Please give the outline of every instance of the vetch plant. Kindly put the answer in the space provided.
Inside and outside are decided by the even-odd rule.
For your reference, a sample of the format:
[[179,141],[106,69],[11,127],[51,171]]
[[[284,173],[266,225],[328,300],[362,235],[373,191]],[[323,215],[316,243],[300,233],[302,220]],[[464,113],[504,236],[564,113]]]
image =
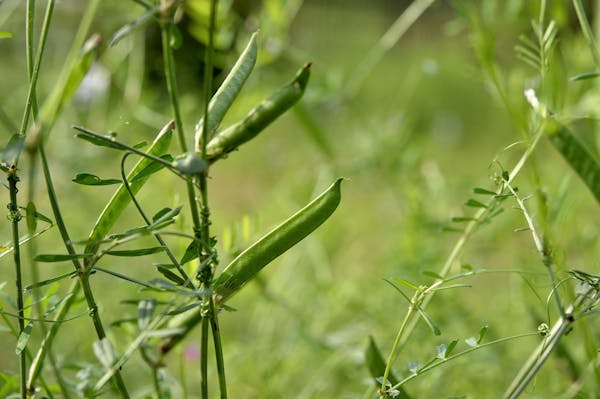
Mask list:
[[[52,128],[97,56],[101,38],[95,34],[83,45],[99,3],[90,1],[62,72],[50,95],[42,101],[38,113],[37,83],[44,75],[40,74],[55,2],[49,0],[37,51],[32,48],[35,1],[27,1],[27,55],[30,62],[30,83],[20,131],[9,139],[2,152],[2,171],[7,180],[9,219],[12,225],[12,242],[1,249],[0,256],[12,254],[17,281],[16,304],[18,328],[3,315],[3,319],[16,338],[15,346],[19,361],[18,388],[8,384],[1,394],[29,398],[59,394],[66,398],[77,396],[94,397],[109,392],[124,398],[131,398],[132,386],[124,375],[128,360],[138,352],[152,374],[152,396],[159,398],[172,397],[163,379],[164,356],[183,341],[196,326],[200,331],[198,372],[202,398],[209,398],[209,343],[211,336],[220,398],[227,398],[227,384],[219,319],[220,312],[229,309],[225,303],[258,274],[268,264],[308,236],[333,214],[341,200],[341,179],[337,179],[320,195],[243,251],[221,270],[216,239],[211,231],[212,218],[208,200],[210,170],[241,146],[252,139],[301,99],[310,77],[310,62],[301,68],[294,79],[253,108],[242,120],[222,129],[220,125],[255,66],[258,49],[256,32],[220,87],[213,93],[214,34],[216,29],[217,0],[210,0],[208,38],[204,63],[204,114],[197,123],[193,146],[188,145],[192,137],[186,133],[182,116],[173,54],[178,40],[177,13],[184,2],[161,0],[150,3],[139,1],[145,12],[116,32],[109,44],[115,46],[145,24],[157,23],[160,30],[164,70],[172,117],[158,133],[152,143],[129,143],[115,133],[101,134],[86,126],[73,125],[79,139],[95,146],[102,156],[120,155],[120,178],[103,178],[88,170],[77,174],[72,183],[87,186],[119,185],[84,240],[73,239],[63,215],[72,210],[61,207],[46,149]],[[55,358],[54,341],[69,331],[68,323],[79,301],[83,301],[97,338],[89,345],[98,363],[79,367],[77,385],[71,381]],[[132,337],[123,349],[109,332],[100,304],[106,292],[97,291],[92,277],[98,272],[130,283],[131,292],[141,290],[143,298],[130,300],[137,308],[137,318],[118,322],[131,325]],[[151,189],[155,177],[160,170],[168,171],[185,185],[187,204],[149,214],[137,196],[142,188]],[[154,257],[164,254],[169,262],[154,263],[158,278],[146,281],[125,270],[113,270],[105,265],[119,258]],[[37,253],[34,239],[55,225],[58,229],[65,249],[56,253]],[[33,181],[38,173],[39,159],[46,185],[45,199],[36,198],[32,182],[28,190],[28,205],[23,207],[18,185],[24,182],[22,171],[28,171],[26,181]],[[73,271],[43,279],[39,277],[38,264],[71,262]],[[144,223],[124,230],[112,231],[123,217],[137,213]],[[188,233],[174,228],[181,212],[189,212],[193,225]],[[37,212],[34,203],[48,200],[54,220]],[[24,282],[22,264],[32,264],[32,282]],[[182,255],[174,248],[173,239],[187,241],[187,247]],[[43,370],[49,363],[56,385],[50,386]],[[36,350],[30,338],[37,327],[42,338]],[[22,234],[21,225],[25,218],[29,234]],[[28,241],[27,258],[23,259],[21,249]],[[131,157],[139,159],[133,167],[127,167]],[[149,240],[155,240],[155,245],[135,245]],[[175,136],[179,150],[172,149],[171,142]],[[22,153],[27,155],[25,167],[20,160]],[[56,293],[66,285],[66,294]]]

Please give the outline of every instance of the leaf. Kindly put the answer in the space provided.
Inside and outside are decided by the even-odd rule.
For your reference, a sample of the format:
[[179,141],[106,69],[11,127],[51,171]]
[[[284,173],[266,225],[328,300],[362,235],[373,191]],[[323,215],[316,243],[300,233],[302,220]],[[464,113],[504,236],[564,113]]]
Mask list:
[[[215,94],[214,94],[209,103],[207,120],[208,140],[212,139],[216,130],[235,99],[236,99],[244,84],[253,69],[256,62],[258,49],[256,41],[257,33],[253,33],[246,47]],[[199,120],[196,126],[195,140],[196,144],[196,150],[201,153],[201,141],[203,136],[204,122],[204,117]]]
[[600,74],[599,72],[593,71],[589,71],[591,72],[587,72],[576,75],[568,79],[571,81],[577,81],[591,79],[597,78]]
[[478,338],[477,339],[477,344],[480,344],[485,336],[487,332],[489,327],[486,325],[480,329]]
[[25,136],[18,134],[13,134],[10,138],[7,144],[2,152],[2,157],[1,161],[5,163],[8,167],[16,164],[20,154],[25,144]]
[[78,184],[85,185],[97,186],[104,185],[109,185],[118,184],[122,182],[120,179],[102,179],[95,175],[86,173],[81,173],[76,175],[76,176],[72,181]]
[[198,307],[202,305],[203,301],[197,301],[192,303],[175,309],[167,312],[166,314],[169,315],[177,315],[183,313],[184,313],[190,310]]
[[26,347],[27,344],[31,336],[33,325],[34,324],[30,321],[29,321],[19,335],[16,346],[15,351],[16,355],[19,356]]
[[2,31],[0,31],[0,39],[3,39],[12,38],[13,36],[12,32]]
[[600,203],[600,164],[598,160],[572,132],[565,126],[555,121],[551,121],[554,123],[549,123],[547,130],[551,142],[580,177],[594,196],[597,202]]
[[475,194],[486,195],[496,195],[497,193],[493,191],[488,190],[483,188],[477,187],[476,186],[473,190],[474,195]]
[[457,223],[466,222],[475,221],[478,219],[471,217],[454,217],[450,220],[453,222]]
[[405,286],[413,290],[418,291],[419,289],[419,287],[404,279],[398,278],[394,278],[393,281],[397,283]]
[[32,284],[26,287],[25,286],[25,291],[30,291],[36,288],[37,288],[68,278],[75,276],[77,273],[76,271],[72,271],[61,275]]
[[156,224],[173,218],[179,214],[182,208],[181,206],[174,209],[172,209],[167,207],[163,208],[159,211],[152,217],[153,223],[154,224]]
[[183,334],[185,332],[183,328],[172,328],[168,329],[165,329],[150,331],[146,334],[147,337],[152,338],[166,338]]
[[109,43],[110,48],[111,47],[117,44],[121,40],[130,34],[134,30],[143,26],[149,22],[153,20],[154,15],[158,13],[160,7],[156,6],[147,10],[144,14],[120,28],[112,37]]
[[156,306],[156,300],[153,299],[149,300],[141,300],[138,305],[138,318],[137,320],[138,324],[138,328],[143,331],[148,325],[153,314],[154,310]]
[[431,277],[435,279],[442,280],[444,279],[441,275],[435,272],[431,271],[423,271],[422,274]]
[[424,311],[420,308],[418,308],[419,313],[435,335],[437,336],[441,335],[441,331],[431,317]]
[[116,357],[112,344],[108,338],[105,337],[100,340],[93,343],[93,349],[94,353],[102,365],[106,368],[110,368],[115,361]]
[[200,244],[198,240],[192,240],[186,249],[185,253],[184,254],[179,263],[182,265],[184,265],[189,262],[199,257]]
[[231,262],[215,280],[212,286],[214,291],[217,304],[226,302],[230,297],[236,293],[249,281],[269,263],[299,242],[311,233],[331,216],[338,206],[341,199],[341,185],[342,179],[338,179],[318,197],[244,251]]
[[160,246],[156,247],[153,247],[137,249],[129,250],[114,250],[105,252],[109,255],[124,257],[130,257],[143,256],[163,252],[164,248]]
[[178,285],[183,285],[185,284],[185,280],[181,277],[168,269],[164,267],[158,266],[157,269],[161,274],[169,280],[177,284]]
[[48,263],[68,261],[78,259],[86,259],[94,255],[90,253],[84,253],[82,254],[44,254],[36,255],[34,259],[35,261]]
[[170,42],[169,44],[172,49],[176,50],[180,48],[182,44],[183,40],[181,32],[176,24],[171,24],[169,28],[170,30]]
[[455,339],[448,344],[445,353],[445,357],[446,357],[450,356],[458,343],[458,341],[459,340]]
[[26,217],[27,227],[29,232],[35,232],[37,228],[37,218],[35,217],[36,213],[36,208],[34,203],[30,201],[27,205],[26,210]]
[[477,208],[486,208],[488,207],[484,204],[478,201],[473,199],[469,199],[465,204],[467,206]]

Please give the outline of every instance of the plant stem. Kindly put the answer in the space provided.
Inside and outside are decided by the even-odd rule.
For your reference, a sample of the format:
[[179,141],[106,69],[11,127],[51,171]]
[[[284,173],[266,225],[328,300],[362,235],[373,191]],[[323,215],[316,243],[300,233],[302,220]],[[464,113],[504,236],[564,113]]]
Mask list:
[[393,364],[396,358],[398,349],[402,345],[401,341],[408,324],[416,310],[417,305],[413,302],[417,299],[418,291],[411,300],[408,311],[403,320],[400,328],[395,339],[393,346],[387,361],[385,371],[382,380],[379,394],[381,399],[387,396],[386,392],[387,388],[386,386],[391,370]]
[[208,318],[203,315],[201,325],[201,335],[200,358],[201,384],[201,399],[208,399],[208,356],[207,352],[208,348]]
[[[43,136],[40,136],[39,149],[48,195],[57,226],[61,234],[62,239],[68,253],[72,255],[77,254],[73,245],[63,220],[50,172],[48,161],[45,152]],[[89,282],[89,273],[75,257],[72,261],[78,273],[80,283],[84,293],[88,307],[90,316],[92,319],[98,339],[103,339],[106,335],[98,311]],[[120,372],[117,370],[114,375],[114,382],[123,398],[130,398]]]
[[218,322],[218,316],[216,312],[214,301],[212,296],[209,297],[210,305],[210,321],[212,334],[214,343],[216,362],[219,383],[220,395],[220,399],[227,399],[227,388],[222,345],[220,334],[220,330]]
[[[17,293],[17,304],[19,320],[18,319],[19,329],[19,334],[22,334],[25,326],[24,319],[24,311],[23,288],[21,266],[19,238],[19,228],[18,224],[22,217],[19,211],[17,200],[17,184],[19,180],[14,166],[9,170],[8,177],[10,196],[10,202],[8,206],[9,212],[9,216],[12,226],[12,237],[14,250],[13,253],[13,258],[15,266],[15,270]],[[23,349],[19,356],[20,386],[20,395],[22,399],[26,398],[26,376],[27,372],[26,353]]]
[[580,24],[585,38],[589,47],[591,53],[593,57],[596,68],[600,68],[600,52],[597,47],[593,31],[591,27],[581,0],[573,0],[573,4]]
[[[47,37],[54,8],[55,0],[49,0],[48,3],[41,33],[40,40],[36,54],[35,61],[30,79],[30,81],[25,110],[23,116],[20,129],[20,133],[24,135],[27,129],[28,124],[32,109],[35,103],[35,93],[38,77]],[[28,49],[28,60],[32,58],[31,49]],[[28,48],[33,45],[28,38]],[[30,34],[26,35],[29,37]]]

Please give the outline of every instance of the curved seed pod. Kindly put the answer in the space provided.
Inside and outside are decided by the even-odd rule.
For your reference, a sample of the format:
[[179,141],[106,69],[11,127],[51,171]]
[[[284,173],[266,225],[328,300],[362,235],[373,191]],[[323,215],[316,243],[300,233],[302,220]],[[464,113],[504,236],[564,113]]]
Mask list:
[[555,121],[549,124],[548,131],[550,140],[553,145],[561,154],[569,164],[573,171],[574,169],[600,204],[600,164],[596,158],[584,145],[566,126]]
[[311,64],[307,63],[304,67],[300,69],[293,81],[280,88],[280,89],[249,112],[243,120],[218,133],[215,137],[208,142],[206,150],[206,158],[211,162],[213,162],[234,150],[242,144],[250,140],[254,137],[296,103],[302,96],[305,90],[310,74],[310,68]]
[[[258,33],[254,33],[251,37],[249,42],[224,81],[209,102],[207,127],[209,140],[213,137],[215,132],[223,118],[237,96],[254,67],[256,62],[258,49],[256,38]],[[197,153],[202,151],[202,141],[204,125],[204,116],[199,121],[196,126],[195,140]]]
[[212,285],[216,304],[223,303],[236,293],[265,266],[307,236],[332,215],[341,200],[341,192],[340,188],[342,179],[340,178],[333,183],[329,188],[318,197],[244,251],[230,263]]
[[[103,239],[122,213],[126,206],[130,203],[131,199],[125,187],[121,184],[108,203],[97,220],[89,237],[90,244],[86,245],[85,252],[91,253],[95,253],[98,247],[94,242]],[[173,135],[174,121],[169,121],[158,134],[148,150],[149,155],[162,156],[168,149]],[[147,158],[142,158],[134,167],[128,176],[130,182],[130,188],[136,194],[146,182],[150,176],[148,175],[138,179],[134,179],[136,175],[142,171],[153,162]]]
[[[212,285],[216,305],[222,305],[238,291],[270,262],[307,236],[331,216],[341,201],[341,177],[318,197],[243,252],[229,264]],[[180,342],[202,319],[202,309],[198,307],[192,310],[173,317],[168,324],[168,328],[182,328],[184,333],[166,339],[160,346],[160,352],[165,355]]]

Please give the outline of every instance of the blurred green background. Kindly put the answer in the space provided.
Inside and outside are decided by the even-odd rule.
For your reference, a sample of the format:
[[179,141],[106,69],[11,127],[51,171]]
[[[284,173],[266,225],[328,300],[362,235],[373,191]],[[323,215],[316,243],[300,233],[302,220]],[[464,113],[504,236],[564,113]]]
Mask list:
[[[227,70],[253,30],[260,28],[260,61],[223,125],[239,119],[258,101],[289,79],[304,62],[313,61],[311,81],[301,104],[211,170],[209,193],[215,233],[220,242],[221,264],[314,197],[338,176],[344,176],[342,206],[318,231],[268,267],[258,280],[228,303],[238,311],[221,315],[230,398],[363,398],[372,385],[363,359],[368,336],[375,337],[386,357],[408,304],[382,279],[397,276],[419,285],[433,282],[421,272],[439,270],[460,234],[443,231],[453,217],[474,213],[463,205],[476,186],[492,188],[497,159],[506,168],[512,168],[525,146],[505,147],[522,140],[530,111],[522,92],[535,84],[536,71],[518,60],[514,48],[520,35],[531,35],[530,20],[537,18],[537,1],[436,1],[366,75],[364,82],[358,80],[361,63],[411,1],[278,0],[222,2],[220,25],[218,66]],[[102,133],[113,131],[128,144],[151,139],[171,117],[162,72],[159,35],[156,27],[147,26],[104,51],[95,68],[100,89],[82,92],[56,123],[47,148],[66,220],[74,238],[84,240],[114,188],[78,186],[70,181],[77,173],[88,172],[107,178],[119,178],[119,156],[76,139],[71,125],[81,125]],[[421,322],[396,363],[396,374],[403,374],[409,361],[427,362],[439,344],[476,335],[482,325],[489,325],[489,339],[534,331],[546,318],[546,299],[551,287],[529,233],[513,231],[526,223],[508,200],[503,213],[470,240],[453,271],[465,264],[488,269],[518,269],[525,272],[487,274],[467,279],[472,286],[437,294],[428,311],[444,333],[438,338]],[[557,153],[544,141],[516,182],[522,195],[535,194],[540,187],[554,213],[549,230],[556,245],[560,280],[572,266],[593,273],[598,271],[598,204]],[[407,384],[406,389],[418,398],[499,397],[539,340],[531,338],[488,348],[452,362]],[[24,1],[0,1],[0,30],[13,32],[13,38],[0,40],[0,107],[3,114],[2,135],[6,140],[19,122],[27,91],[24,37]],[[549,14],[559,25],[559,83],[565,86],[562,106],[575,117],[593,113],[594,82],[570,83],[568,77],[593,69],[570,2],[550,1]],[[175,54],[186,131],[192,144],[193,127],[202,114],[202,19],[188,10],[182,21],[183,45]],[[79,22],[83,5],[75,0],[58,2],[38,86],[40,100],[49,93]],[[149,295],[123,281],[99,274],[92,279],[106,324],[136,315],[137,309],[120,301]],[[515,114],[507,111],[488,82],[476,50],[479,38],[465,10],[476,12],[484,23]],[[61,363],[96,362],[91,346],[93,329],[84,315],[64,326],[58,345]],[[140,199],[150,212],[186,202],[182,183],[163,172],[140,192]],[[144,11],[132,1],[103,1],[93,27],[107,42],[115,31]],[[559,357],[546,367],[524,397],[556,397],[570,386],[569,365]],[[199,363],[180,352],[171,354],[166,379],[172,382],[173,398],[181,394],[176,381],[184,368],[190,397],[199,397]],[[102,264],[107,268],[144,280],[157,277],[150,258]],[[135,396],[142,397],[149,388],[150,374],[137,355],[123,369]],[[9,309],[15,286],[11,256],[0,257],[2,308]],[[13,336],[0,331],[0,372],[17,373]],[[55,228],[36,241],[40,252],[63,252]],[[119,348],[130,340],[127,327],[112,327],[109,334]],[[50,216],[42,178],[36,178],[39,211]],[[71,270],[68,264],[44,264],[42,274],[47,278]],[[114,230],[120,231],[142,223],[133,211]],[[0,243],[10,242],[9,223],[1,222]],[[179,226],[191,232],[188,213],[183,211]],[[577,355],[578,330],[566,339]],[[187,242],[171,241],[182,254]],[[196,333],[185,344],[193,346],[200,341]],[[38,23],[46,2],[39,2]],[[32,337],[32,349],[40,337]]]

